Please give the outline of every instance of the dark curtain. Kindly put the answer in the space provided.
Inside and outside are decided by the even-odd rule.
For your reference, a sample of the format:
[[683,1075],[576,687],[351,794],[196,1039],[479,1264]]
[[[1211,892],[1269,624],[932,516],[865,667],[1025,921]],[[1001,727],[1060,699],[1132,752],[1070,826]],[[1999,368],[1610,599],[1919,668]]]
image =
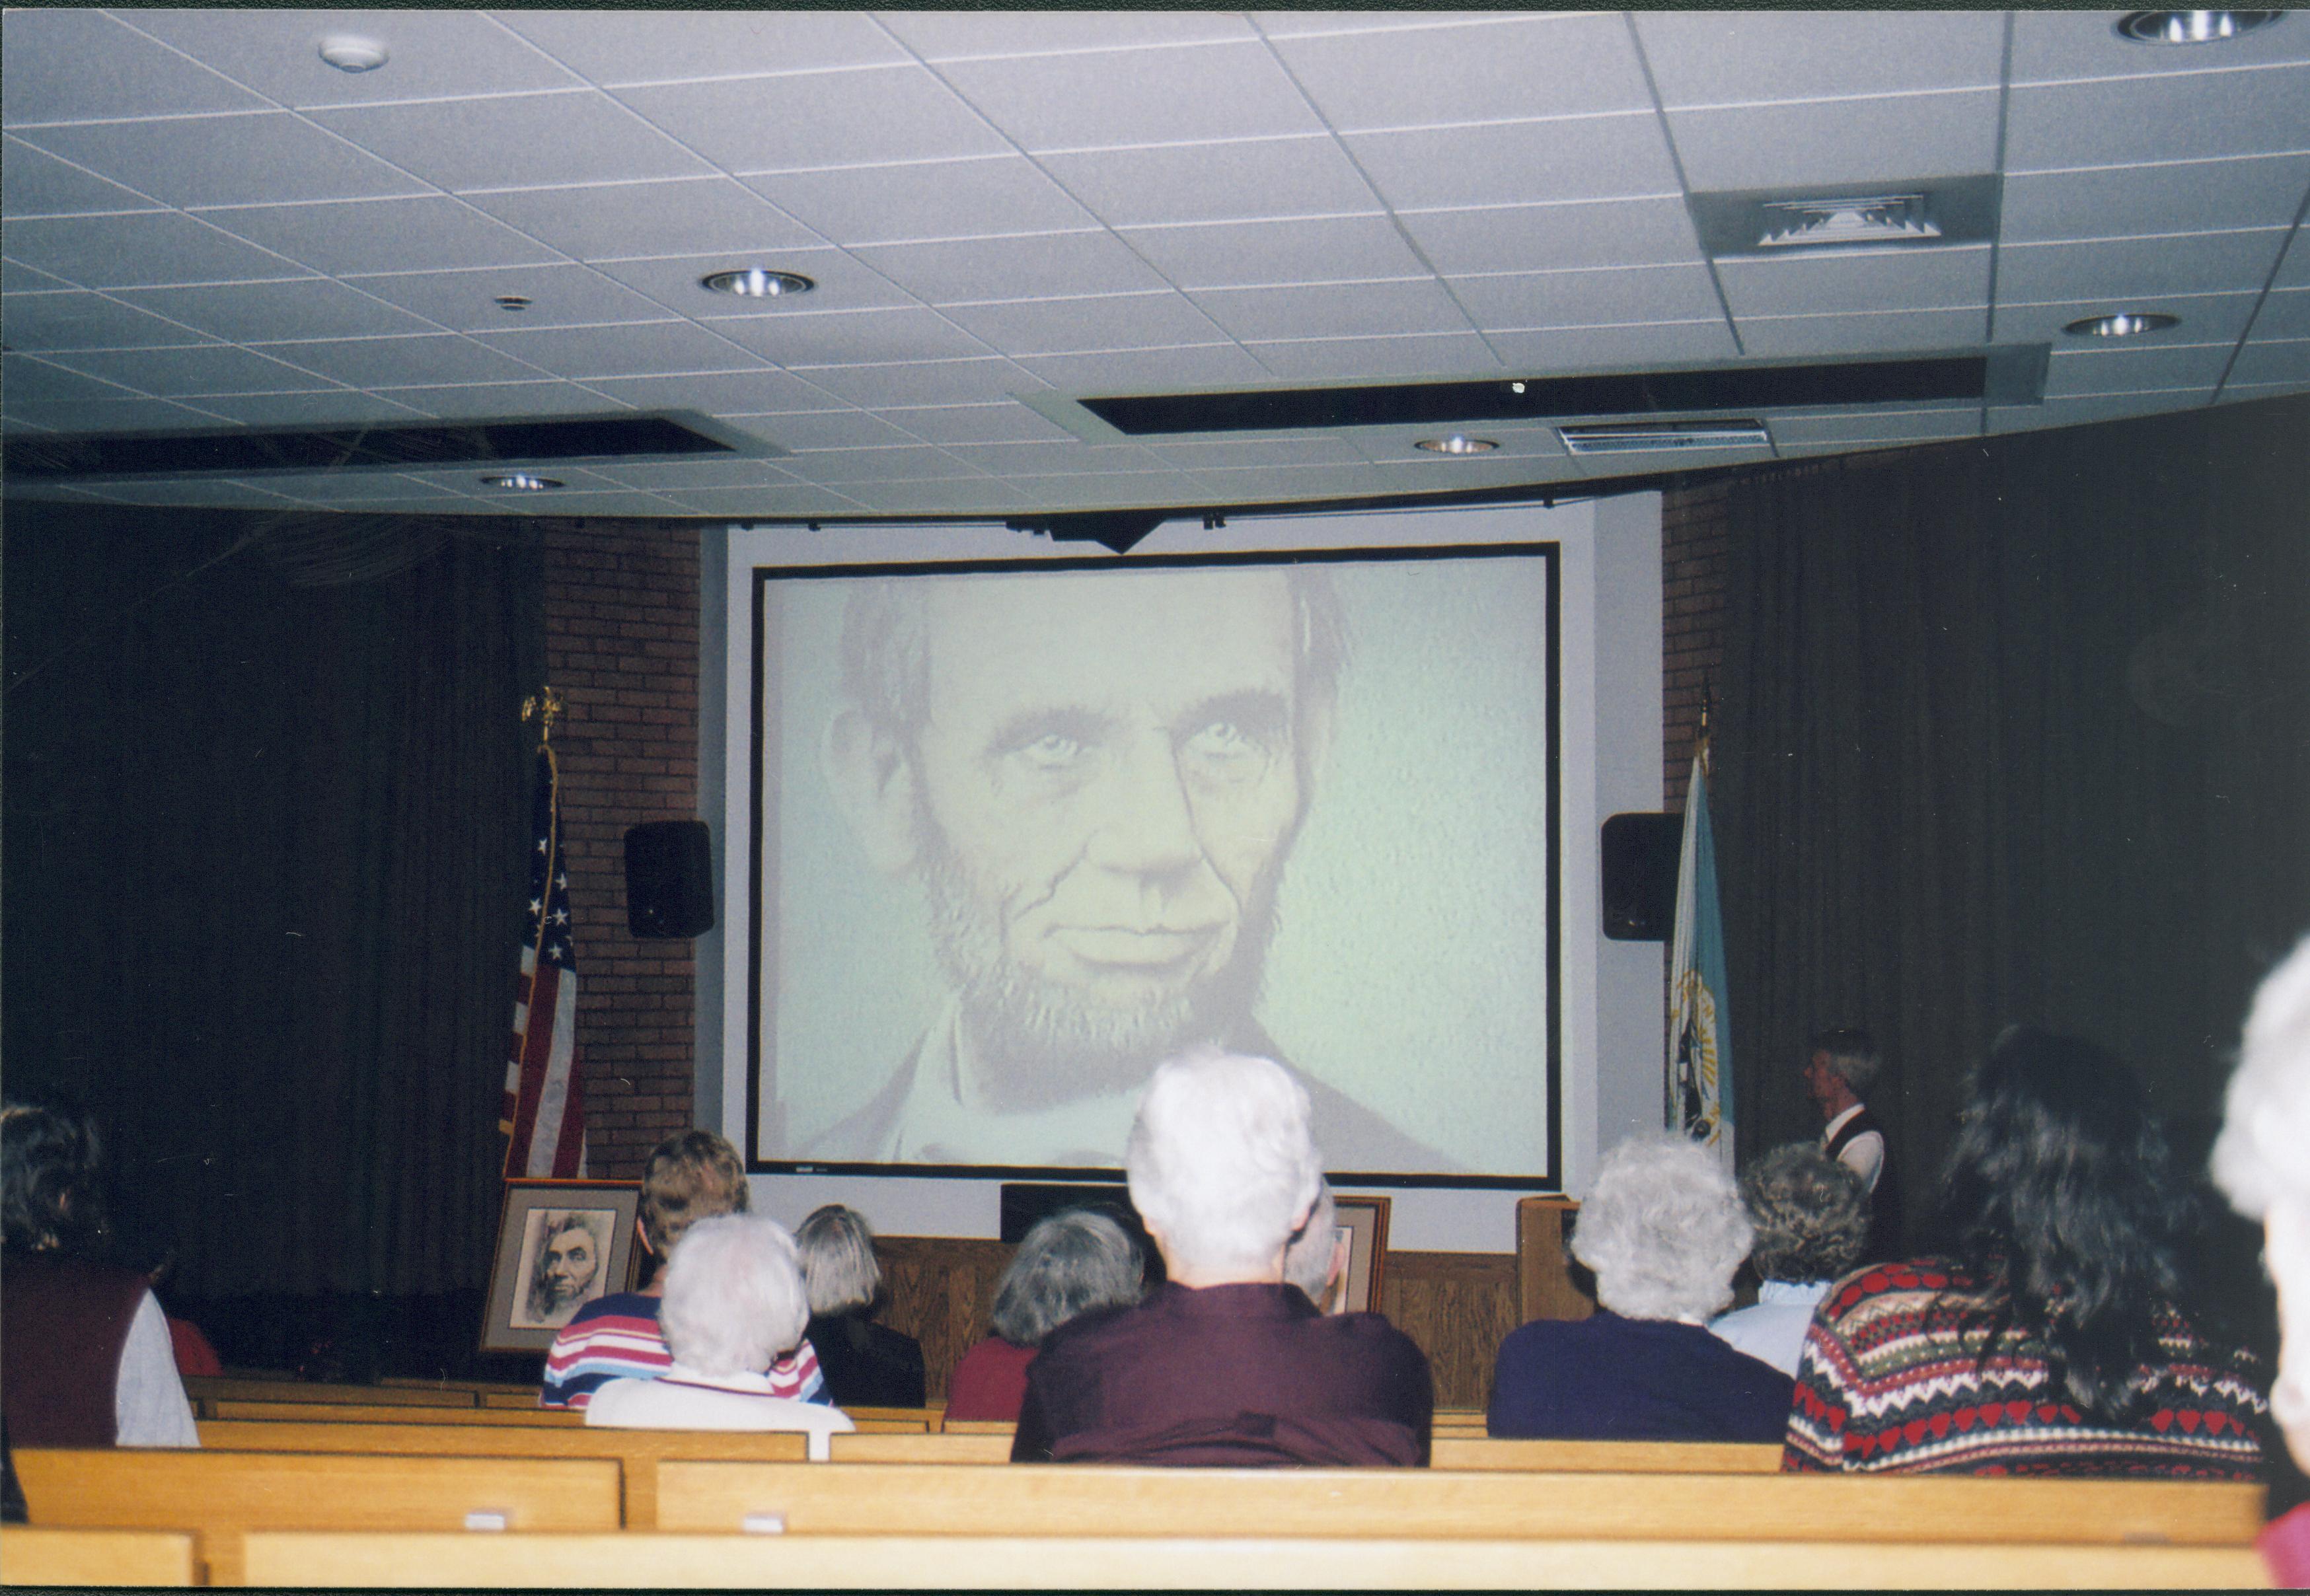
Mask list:
[[11,504],[5,516],[4,1028],[9,1092],[62,1091],[95,1113],[111,1137],[115,1227],[128,1262],[176,1259],[171,1297],[440,1294],[485,1283],[497,1216],[501,1143],[496,1128],[526,864],[528,746],[517,708],[543,670],[542,567],[534,542],[515,526]]
[[1731,558],[1712,807],[1722,872],[1742,1157],[1820,1130],[1796,1076],[1813,1028],[1867,1025],[1888,1048],[1887,1076],[1871,1093],[1901,1175],[1914,1241],[1932,1208],[1966,1072],[2008,1021],[2029,1021],[2099,1039],[2140,1069],[2188,1158],[2202,1158],[2252,985],[2310,925],[2310,401],[2292,399],[1776,470],[1738,482],[1728,495]]

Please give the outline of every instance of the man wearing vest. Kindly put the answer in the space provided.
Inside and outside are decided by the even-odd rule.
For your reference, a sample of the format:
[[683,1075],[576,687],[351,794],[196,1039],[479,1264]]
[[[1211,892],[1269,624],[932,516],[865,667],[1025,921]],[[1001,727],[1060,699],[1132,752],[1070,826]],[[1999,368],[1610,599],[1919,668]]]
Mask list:
[[1880,1071],[1882,1056],[1870,1035],[1859,1028],[1835,1028],[1816,1033],[1801,1078],[1825,1120],[1821,1146],[1828,1156],[1853,1169],[1869,1187],[1871,1201],[1871,1220],[1866,1256],[1870,1262],[1903,1257],[1899,1186],[1890,1168],[1887,1136],[1862,1097]]

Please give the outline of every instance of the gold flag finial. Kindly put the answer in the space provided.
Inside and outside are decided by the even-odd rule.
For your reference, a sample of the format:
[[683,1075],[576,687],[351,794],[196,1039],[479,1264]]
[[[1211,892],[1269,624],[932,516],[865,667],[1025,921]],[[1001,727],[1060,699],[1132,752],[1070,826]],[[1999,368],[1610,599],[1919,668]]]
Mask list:
[[525,724],[535,717],[541,721],[540,746],[549,746],[554,723],[563,711],[563,702],[560,695],[548,684],[543,688],[541,694],[524,698],[521,707],[521,717]]

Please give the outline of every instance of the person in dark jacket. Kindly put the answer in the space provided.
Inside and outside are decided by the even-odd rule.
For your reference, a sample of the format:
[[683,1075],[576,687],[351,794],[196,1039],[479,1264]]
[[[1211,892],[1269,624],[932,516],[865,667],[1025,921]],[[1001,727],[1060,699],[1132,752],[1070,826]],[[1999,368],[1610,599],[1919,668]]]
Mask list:
[[923,1408],[926,1394],[925,1362],[919,1341],[872,1320],[882,1285],[868,1223],[855,1210],[831,1203],[812,1212],[795,1232],[812,1315],[804,1337],[814,1349],[829,1397],[838,1407]]

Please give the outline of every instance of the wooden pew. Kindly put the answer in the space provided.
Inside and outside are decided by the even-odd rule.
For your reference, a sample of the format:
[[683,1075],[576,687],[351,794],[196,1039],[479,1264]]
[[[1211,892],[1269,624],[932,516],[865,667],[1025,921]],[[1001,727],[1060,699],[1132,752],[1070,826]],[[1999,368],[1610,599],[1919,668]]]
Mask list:
[[193,1531],[196,1557],[213,1583],[240,1583],[242,1535],[258,1529],[608,1531],[620,1528],[621,1466],[609,1459],[336,1455],[135,1449],[73,1450],[19,1449],[13,1455],[33,1524],[42,1527],[99,1527]]
[[534,1386],[511,1390],[484,1390],[476,1392],[478,1406],[484,1409],[499,1410],[538,1410],[541,1387]]
[[195,1401],[276,1401],[306,1404],[324,1402],[371,1406],[474,1408],[480,1405],[477,1392],[458,1387],[342,1384],[281,1379],[195,1375],[184,1379],[187,1396]]
[[[204,1420],[197,1424],[204,1450],[448,1456],[614,1458],[621,1467],[624,1524],[649,1530],[657,1523],[657,1466],[664,1458],[797,1463],[805,1460],[807,1436],[795,1432],[728,1432],[570,1427],[515,1427],[456,1425],[305,1423]],[[877,1441],[919,1442],[928,1436],[873,1436]]]
[[1432,1442],[1432,1468],[1446,1470],[1659,1473],[1778,1473],[1784,1448],[1778,1444],[1755,1444],[1538,1440],[1438,1436]]
[[563,1410],[434,1407],[404,1405],[360,1405],[338,1402],[312,1403],[216,1400],[209,1403],[210,1411],[199,1416],[204,1418],[298,1423],[322,1422],[419,1424],[517,1427],[565,1427],[584,1426],[584,1413]]
[[188,1532],[117,1530],[38,1528],[11,1525],[0,1528],[0,1583],[24,1586],[191,1586],[195,1582],[194,1537]]
[[2133,1480],[2026,1479],[1938,1476],[1692,1475],[1362,1470],[1199,1470],[1120,1467],[909,1465],[903,1492],[889,1488],[890,1464],[831,1462],[795,1465],[667,1462],[659,1466],[659,1529],[722,1533],[777,1522],[792,1534],[1065,1534],[1092,1524],[1115,1536],[1745,1540],[1770,1534],[1800,1540],[2053,1542],[2251,1545],[2262,1522],[2262,1486]]
[[830,1437],[830,1460],[837,1462],[1001,1464],[1009,1462],[1013,1440],[1007,1427],[1000,1432],[978,1433],[951,1430],[925,1435],[866,1433]]
[[1889,1549],[1884,1563],[1856,1570],[1856,1549],[1848,1542],[1728,1541],[1125,1539],[958,1536],[559,1535],[333,1534],[262,1532],[247,1538],[249,1582],[275,1586],[822,1588],[1479,1588],[1582,1589],[1654,1587],[1851,1589],[1858,1574],[1907,1588],[2243,1588],[2267,1584],[2258,1554],[2247,1548],[1917,1543]]
[[469,1391],[482,1398],[491,1394],[512,1395],[525,1393],[534,1401],[540,1387],[537,1381],[516,1382],[477,1380],[453,1380],[439,1378],[385,1375],[378,1378],[378,1384],[384,1387],[421,1390]]
[[970,1419],[944,1418],[940,1427],[942,1434],[994,1435],[1012,1436],[1015,1431],[1015,1422],[1008,1420]]

